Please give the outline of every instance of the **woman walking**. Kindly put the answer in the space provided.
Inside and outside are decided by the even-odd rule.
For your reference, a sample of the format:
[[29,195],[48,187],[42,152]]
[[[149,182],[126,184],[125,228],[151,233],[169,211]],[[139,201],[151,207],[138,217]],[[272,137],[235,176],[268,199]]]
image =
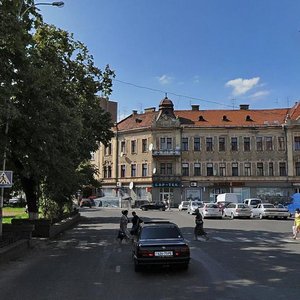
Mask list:
[[294,225],[293,228],[293,239],[297,239],[297,235],[300,231],[300,210],[298,207],[295,211]]
[[120,221],[120,227],[118,235],[118,237],[117,237],[120,241],[121,244],[122,242],[122,241],[124,238],[127,242],[129,239],[129,233],[127,227],[127,225],[129,221],[127,214],[128,216],[128,210],[124,210],[123,209],[122,214]]

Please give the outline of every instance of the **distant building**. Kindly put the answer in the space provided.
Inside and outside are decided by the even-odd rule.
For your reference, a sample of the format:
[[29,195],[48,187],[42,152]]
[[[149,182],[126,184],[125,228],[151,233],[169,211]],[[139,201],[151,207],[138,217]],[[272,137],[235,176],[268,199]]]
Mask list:
[[103,97],[99,97],[100,103],[100,105],[103,109],[111,114],[113,123],[117,122],[117,117],[118,103],[114,101],[111,101]]
[[223,193],[237,193],[242,200],[246,198],[257,197],[270,201],[283,201],[295,192],[299,192],[300,186],[300,106],[298,102],[291,108],[251,110],[248,105],[240,105],[240,110],[200,110],[199,105],[192,105],[191,110],[174,110],[172,101],[166,97],[160,102],[158,112],[154,107],[146,109],[143,114],[133,110],[131,115],[117,123],[113,129],[115,136],[107,147],[101,145],[96,156],[95,162],[99,169],[99,178],[102,182],[102,189],[105,195],[120,196],[130,196],[137,206],[144,201],[163,201],[167,199],[171,199],[171,206],[177,206],[181,200],[192,199],[215,201],[217,195]]

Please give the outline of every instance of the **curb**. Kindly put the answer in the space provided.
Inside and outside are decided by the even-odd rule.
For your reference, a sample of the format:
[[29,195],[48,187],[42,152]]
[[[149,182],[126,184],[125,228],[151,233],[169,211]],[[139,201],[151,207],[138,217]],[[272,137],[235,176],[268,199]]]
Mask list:
[[20,240],[15,242],[5,247],[1,248],[0,249],[0,263],[8,262],[8,261],[17,259],[18,258],[22,256],[23,256],[24,252],[30,249],[30,240],[26,239],[22,239]]

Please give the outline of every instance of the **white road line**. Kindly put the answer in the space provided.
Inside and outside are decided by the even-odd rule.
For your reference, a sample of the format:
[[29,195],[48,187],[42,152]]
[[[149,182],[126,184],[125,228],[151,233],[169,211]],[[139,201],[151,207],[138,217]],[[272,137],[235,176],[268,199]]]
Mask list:
[[121,266],[119,265],[115,267],[117,268],[115,269],[116,273],[120,273],[121,269]]
[[238,241],[247,242],[252,242],[254,241],[243,237],[237,237],[236,239],[240,240]]
[[212,237],[212,239],[213,239],[224,242],[233,242],[233,241],[229,239],[225,239],[220,237]]

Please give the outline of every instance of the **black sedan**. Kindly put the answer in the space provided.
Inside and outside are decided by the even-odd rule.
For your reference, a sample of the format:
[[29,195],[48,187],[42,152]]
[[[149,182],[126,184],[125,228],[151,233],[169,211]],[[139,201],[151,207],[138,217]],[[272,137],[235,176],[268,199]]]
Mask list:
[[133,244],[133,256],[135,271],[139,271],[141,267],[159,265],[159,266],[166,265],[174,265],[182,267],[184,269],[188,269],[190,258],[190,250],[188,245],[182,235],[180,230],[176,224],[169,222],[161,222],[144,222],[141,226],[137,238]]
[[162,203],[146,203],[148,204],[144,204],[139,207],[144,211],[151,210],[158,210],[165,211],[165,209],[166,209],[164,204]]

